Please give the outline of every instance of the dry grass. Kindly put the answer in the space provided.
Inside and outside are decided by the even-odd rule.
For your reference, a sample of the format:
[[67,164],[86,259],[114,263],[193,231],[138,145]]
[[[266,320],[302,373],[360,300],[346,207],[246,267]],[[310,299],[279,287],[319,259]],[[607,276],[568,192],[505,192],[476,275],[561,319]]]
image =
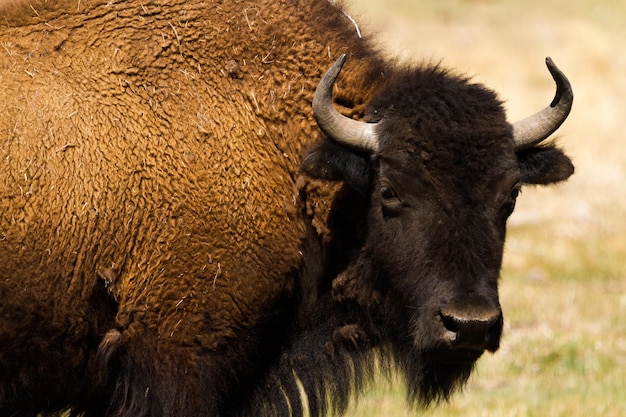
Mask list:
[[545,106],[552,97],[554,85],[542,61],[549,54],[572,81],[576,99],[571,116],[559,132],[559,140],[576,162],[577,174],[562,186],[545,189],[525,189],[510,223],[501,288],[501,298],[507,322],[501,351],[483,358],[465,392],[455,397],[452,403],[421,413],[406,412],[400,389],[373,388],[352,416],[519,416],[616,417],[626,415],[626,238],[626,106],[626,33],[623,20],[626,15],[626,2],[619,0],[592,1],[526,0],[522,1],[454,0],[431,2],[408,0],[353,0],[352,14],[365,34],[377,30],[381,45],[399,58],[435,61],[467,73],[499,92],[506,101],[511,121],[521,118]]

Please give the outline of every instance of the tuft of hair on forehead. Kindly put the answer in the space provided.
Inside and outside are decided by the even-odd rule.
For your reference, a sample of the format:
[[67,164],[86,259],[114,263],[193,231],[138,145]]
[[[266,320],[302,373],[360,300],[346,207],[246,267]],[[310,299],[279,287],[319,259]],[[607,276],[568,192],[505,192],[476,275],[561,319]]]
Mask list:
[[504,115],[503,103],[493,91],[478,83],[473,83],[469,77],[456,74],[439,65],[423,65],[416,67],[405,67],[399,69],[389,76],[385,84],[373,98],[368,107],[368,114],[376,114],[378,118],[397,117],[410,117],[414,115],[421,115],[432,121],[439,121],[457,124],[467,122],[473,123],[476,119],[493,114]]

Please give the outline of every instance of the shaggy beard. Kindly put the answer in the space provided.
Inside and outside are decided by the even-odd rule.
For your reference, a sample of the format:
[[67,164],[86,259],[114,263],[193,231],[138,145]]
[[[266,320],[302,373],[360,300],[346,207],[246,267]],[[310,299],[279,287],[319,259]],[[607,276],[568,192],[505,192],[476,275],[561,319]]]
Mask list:
[[[301,351],[294,355],[284,354],[279,365],[267,374],[267,378],[255,393],[251,403],[238,413],[230,413],[240,416],[300,416],[308,415],[318,417],[329,414],[340,415],[346,411],[352,396],[360,394],[370,381],[375,381],[379,375],[391,379],[399,374],[404,376],[408,395],[407,400],[410,405],[423,408],[449,399],[453,393],[463,387],[471,374],[475,361],[471,360],[454,363],[444,363],[437,359],[438,351],[422,351],[412,348],[404,352],[389,347],[362,352],[338,348],[330,354],[319,355],[319,352]],[[303,396],[307,398],[306,405],[302,402]]]
[[444,363],[437,359],[435,353],[431,351],[413,351],[396,355],[397,368],[403,373],[406,382],[408,401],[412,404],[421,407],[425,407],[449,400],[453,393],[464,388],[475,365],[475,361],[456,363]]

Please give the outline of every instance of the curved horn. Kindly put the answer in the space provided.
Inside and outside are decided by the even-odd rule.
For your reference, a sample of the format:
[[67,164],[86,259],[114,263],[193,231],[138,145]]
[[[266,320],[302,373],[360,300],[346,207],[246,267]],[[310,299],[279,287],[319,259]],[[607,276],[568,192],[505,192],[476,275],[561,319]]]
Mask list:
[[530,116],[513,124],[513,132],[516,150],[520,150],[528,148],[538,144],[544,140],[554,132],[565,121],[569,114],[573,103],[573,92],[569,81],[562,71],[559,70],[550,57],[546,57],[546,64],[556,84],[557,88],[555,96],[552,102],[549,106]]
[[320,129],[327,136],[334,141],[343,145],[367,152],[375,152],[378,148],[378,140],[375,123],[366,123],[357,121],[342,115],[334,108],[332,100],[332,91],[334,83],[340,72],[347,56],[343,54],[339,58],[326,73],[317,86],[312,104],[314,116]]

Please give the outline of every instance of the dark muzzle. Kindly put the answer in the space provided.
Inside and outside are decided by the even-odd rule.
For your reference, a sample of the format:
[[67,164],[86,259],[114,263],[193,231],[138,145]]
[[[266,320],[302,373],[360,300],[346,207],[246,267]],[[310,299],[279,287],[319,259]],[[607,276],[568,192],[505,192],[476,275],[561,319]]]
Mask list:
[[503,317],[500,308],[493,308],[483,310],[478,314],[461,311],[454,309],[442,309],[438,312],[442,328],[442,338],[453,350],[460,349],[482,351],[487,350],[492,352],[498,349],[503,325]]

